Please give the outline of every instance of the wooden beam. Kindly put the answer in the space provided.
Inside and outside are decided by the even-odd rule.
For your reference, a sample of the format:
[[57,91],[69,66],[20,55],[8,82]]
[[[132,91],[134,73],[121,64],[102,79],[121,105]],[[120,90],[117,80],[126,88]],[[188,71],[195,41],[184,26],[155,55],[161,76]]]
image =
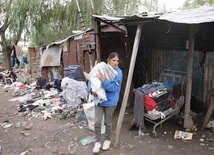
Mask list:
[[214,107],[214,96],[213,91],[212,89],[211,100],[211,101],[207,112],[203,123],[202,129],[203,131],[205,127],[206,127],[212,113],[213,113]]
[[95,36],[96,48],[97,62],[100,62],[101,60],[101,50],[100,46],[101,48],[100,43],[100,31],[101,33],[100,21],[94,20],[94,24],[95,22],[94,26]]
[[206,52],[204,52],[205,57],[205,61],[203,66],[204,66],[203,81],[203,103],[207,103],[205,105],[206,108],[208,108],[207,101],[207,96],[209,95],[207,89],[208,91],[208,86],[207,85],[209,68],[208,65],[209,67],[209,62],[210,56],[209,58],[210,55]]
[[189,28],[189,56],[187,70],[187,82],[186,87],[185,104],[184,121],[183,127],[188,129],[192,129],[193,125],[193,121],[191,117],[190,116],[190,103],[191,99],[192,83],[192,75],[193,67],[194,53],[194,49],[195,35],[197,32],[199,28],[199,25],[190,25]]
[[117,29],[123,33],[126,33],[126,31],[114,25],[113,24],[99,18],[94,17],[96,18],[93,19],[104,23],[108,25]]
[[119,136],[123,120],[127,104],[129,94],[130,90],[131,83],[133,75],[134,68],[136,60],[139,44],[141,36],[141,35],[143,24],[139,24],[137,27],[137,28],[134,44],[132,54],[131,61],[130,63],[128,76],[126,84],[125,92],[123,98],[122,105],[120,111],[120,112],[116,129],[116,133],[114,146],[117,147]]

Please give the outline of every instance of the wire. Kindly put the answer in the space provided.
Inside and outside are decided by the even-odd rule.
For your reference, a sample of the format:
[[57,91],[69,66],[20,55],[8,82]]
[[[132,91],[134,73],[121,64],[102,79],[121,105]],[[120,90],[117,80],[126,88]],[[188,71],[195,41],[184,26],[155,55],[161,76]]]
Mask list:
[[72,124],[63,128],[56,132],[54,136],[53,135],[53,140],[51,141],[54,141],[56,137],[60,132],[70,128],[76,125],[78,125],[82,123],[84,121],[79,121],[81,122],[78,122],[74,124]]
[[166,33],[166,34],[170,32],[172,25],[172,23],[170,23],[169,26],[169,28],[167,32]]

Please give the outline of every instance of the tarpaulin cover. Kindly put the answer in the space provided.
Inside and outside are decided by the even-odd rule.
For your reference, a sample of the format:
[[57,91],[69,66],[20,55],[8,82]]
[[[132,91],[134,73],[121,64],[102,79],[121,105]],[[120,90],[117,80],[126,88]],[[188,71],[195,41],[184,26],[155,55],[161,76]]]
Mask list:
[[16,56],[20,63],[20,56],[22,51],[22,47],[13,45],[15,46],[15,48]]

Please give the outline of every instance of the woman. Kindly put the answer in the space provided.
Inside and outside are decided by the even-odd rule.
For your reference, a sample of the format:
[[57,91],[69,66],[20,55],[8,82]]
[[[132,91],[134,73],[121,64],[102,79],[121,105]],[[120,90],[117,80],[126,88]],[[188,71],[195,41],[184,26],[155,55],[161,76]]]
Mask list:
[[[118,102],[120,94],[120,91],[122,83],[122,78],[123,74],[121,69],[118,66],[119,62],[119,58],[117,53],[116,52],[112,52],[108,57],[107,62],[117,73],[113,81],[108,81],[105,74],[100,73],[97,75],[99,80],[100,80],[103,88],[105,89],[106,93],[107,101],[105,101],[95,106],[95,134],[96,140],[95,145],[93,149],[93,153],[98,153],[102,147],[102,150],[108,150],[110,146],[111,142],[110,139],[112,131],[112,117]],[[104,124],[106,128],[105,133],[104,141],[103,146],[101,143],[101,125],[103,117],[104,114]],[[94,91],[90,93],[96,97],[97,95]],[[89,86],[89,90],[91,90],[90,87],[90,83]]]

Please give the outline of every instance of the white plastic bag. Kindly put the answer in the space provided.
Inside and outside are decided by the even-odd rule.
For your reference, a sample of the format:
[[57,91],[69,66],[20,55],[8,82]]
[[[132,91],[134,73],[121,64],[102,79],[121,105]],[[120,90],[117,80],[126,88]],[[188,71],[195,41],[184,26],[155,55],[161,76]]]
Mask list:
[[[83,104],[83,108],[88,122],[88,128],[93,131],[94,131],[95,115],[95,104],[94,102],[91,102]],[[105,130],[104,119],[103,117],[101,128],[101,134],[105,133]]]

